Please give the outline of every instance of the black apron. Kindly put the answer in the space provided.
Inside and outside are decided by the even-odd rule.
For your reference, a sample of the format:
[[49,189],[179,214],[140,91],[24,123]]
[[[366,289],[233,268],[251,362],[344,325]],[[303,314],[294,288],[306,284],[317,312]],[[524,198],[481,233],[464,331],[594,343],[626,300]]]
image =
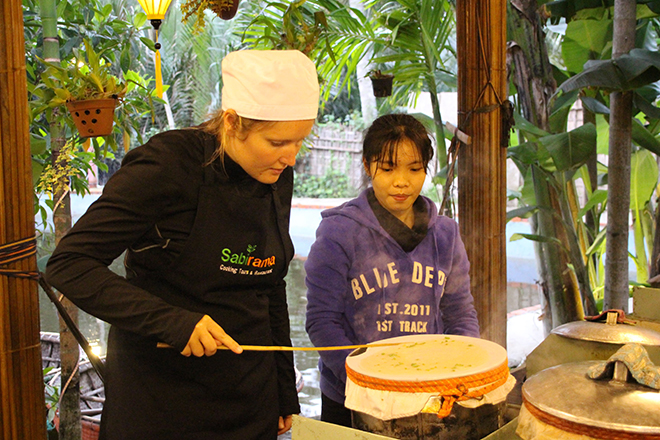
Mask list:
[[[293,364],[282,372],[282,360],[271,352],[245,352],[239,355],[223,349],[210,357],[185,357],[172,349],[156,348],[156,340],[112,327],[108,341],[106,397],[101,425],[101,438],[106,440],[185,439],[206,439],[259,440],[276,438],[279,412],[282,382],[296,389]],[[293,246],[289,235],[290,189],[260,184],[248,177],[239,181],[221,182],[211,166],[205,168],[205,184],[201,188],[194,226],[183,250],[174,263],[160,270],[140,274],[130,281],[174,305],[211,316],[238,343],[246,345],[273,345],[269,304],[276,295],[286,295],[283,278],[293,254]],[[214,146],[210,142],[206,148],[208,157]],[[281,323],[282,315],[275,318]]]

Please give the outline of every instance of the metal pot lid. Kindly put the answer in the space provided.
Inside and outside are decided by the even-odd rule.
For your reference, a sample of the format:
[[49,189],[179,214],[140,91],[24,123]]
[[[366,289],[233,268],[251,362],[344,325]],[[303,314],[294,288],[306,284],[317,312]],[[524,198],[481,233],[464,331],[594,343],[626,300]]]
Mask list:
[[543,370],[528,379],[523,385],[522,390],[523,400],[543,413],[575,424],[597,429],[646,435],[660,435],[660,391],[634,382],[616,382],[608,380],[594,380],[587,376],[587,369],[600,361],[587,361],[563,364]]
[[606,343],[611,344],[615,344],[638,343],[644,345],[660,346],[660,333],[647,328],[625,324],[617,324],[613,325],[600,322],[576,321],[559,326],[553,329],[551,333],[573,339]]

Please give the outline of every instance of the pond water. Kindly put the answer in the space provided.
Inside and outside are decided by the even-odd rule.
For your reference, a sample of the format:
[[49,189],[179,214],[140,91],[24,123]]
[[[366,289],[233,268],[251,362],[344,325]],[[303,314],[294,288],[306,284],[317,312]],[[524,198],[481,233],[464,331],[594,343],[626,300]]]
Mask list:
[[[294,347],[313,347],[304,328],[305,321],[306,299],[306,288],[304,282],[305,274],[302,259],[293,259],[287,277],[287,293],[291,325],[291,336]],[[301,407],[301,415],[308,417],[319,417],[321,409],[321,396],[319,386],[319,378],[317,365],[319,356],[317,351],[296,351],[294,355],[295,365],[302,374],[304,379],[304,386],[299,395]],[[98,346],[101,354],[105,353],[107,335],[110,325],[81,311],[78,320],[80,329],[92,346]],[[39,289],[41,332],[59,332],[59,327],[57,313],[55,307],[44,292]],[[111,268],[119,273],[124,272],[121,266],[122,256],[113,263]]]
[[[302,259],[293,259],[287,277],[287,293],[291,324],[291,335],[293,346],[300,347],[313,347],[305,330],[306,297],[305,274]],[[317,351],[295,351],[294,355],[295,365],[302,374],[304,379],[304,386],[299,395],[301,410],[301,415],[308,417],[315,417],[320,416],[321,408],[321,393],[319,387],[319,379],[318,362],[319,356]]]

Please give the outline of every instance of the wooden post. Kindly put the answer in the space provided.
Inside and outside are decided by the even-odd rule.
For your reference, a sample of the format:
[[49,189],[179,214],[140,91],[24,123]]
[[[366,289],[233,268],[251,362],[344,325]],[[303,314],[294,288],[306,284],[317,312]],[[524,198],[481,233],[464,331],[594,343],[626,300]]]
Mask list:
[[[0,246],[26,239],[31,242],[35,235],[31,160],[30,153],[22,5],[21,0],[2,0],[0,4],[0,182]],[[0,274],[0,439],[46,439],[46,424],[39,330],[39,311],[36,281],[25,278],[10,277]],[[33,255],[2,265],[0,269],[17,271],[27,273],[36,271],[36,259]]]
[[506,248],[505,244],[506,210],[506,149],[501,144],[502,132],[502,104],[507,99],[505,51],[506,41],[506,0],[458,0],[457,5],[458,91],[458,114],[459,129],[471,136],[472,146],[460,145],[458,159],[458,220],[471,265],[471,287],[480,324],[482,337],[506,347]]

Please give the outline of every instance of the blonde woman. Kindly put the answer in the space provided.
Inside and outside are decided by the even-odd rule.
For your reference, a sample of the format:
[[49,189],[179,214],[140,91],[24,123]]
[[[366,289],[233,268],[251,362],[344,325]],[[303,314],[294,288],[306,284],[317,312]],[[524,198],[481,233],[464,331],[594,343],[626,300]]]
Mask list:
[[[253,440],[272,439],[291,428],[291,415],[299,412],[292,355],[279,352],[242,352],[241,344],[291,346],[284,277],[294,249],[288,232],[295,157],[317,118],[319,94],[315,65],[299,51],[241,51],[229,54],[223,61],[222,112],[200,127],[161,133],[127,154],[119,171],[109,180],[102,195],[59,243],[48,264],[46,279],[82,309],[112,324],[108,342],[105,385],[106,397],[101,423],[101,439],[212,439]],[[110,271],[107,266],[125,251],[126,279]],[[159,341],[171,345],[174,349],[156,348]]]

